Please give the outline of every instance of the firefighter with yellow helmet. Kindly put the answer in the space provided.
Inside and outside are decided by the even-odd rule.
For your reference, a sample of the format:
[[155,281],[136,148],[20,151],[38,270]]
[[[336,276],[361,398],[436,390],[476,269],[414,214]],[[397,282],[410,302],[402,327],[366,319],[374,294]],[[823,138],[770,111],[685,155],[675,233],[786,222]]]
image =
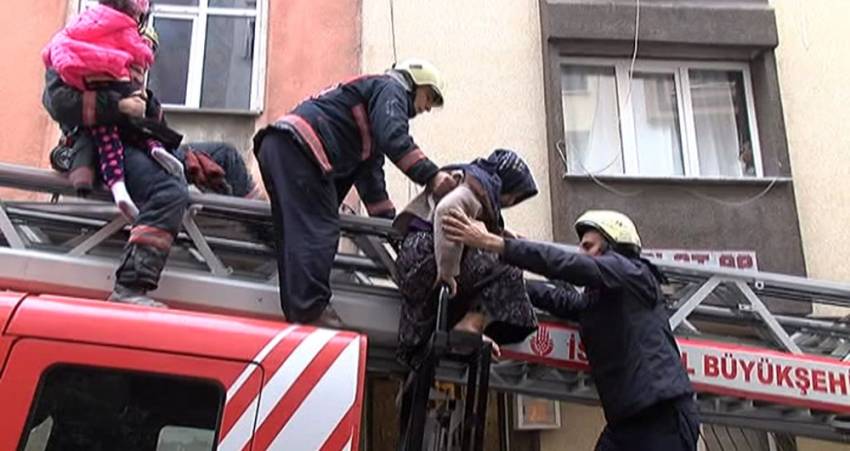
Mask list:
[[383,74],[361,76],[326,89],[298,105],[290,113],[258,132],[254,138],[254,149],[271,204],[277,245],[281,306],[288,320],[307,324],[319,320],[326,324],[339,325],[335,312],[327,307],[331,297],[329,278],[340,235],[338,208],[351,187],[355,186],[370,216],[393,218],[396,210],[387,193],[383,166],[386,157],[410,179],[440,195],[454,188],[456,181],[426,156],[409,132],[409,120],[444,103],[445,82],[440,72],[433,64],[421,59],[409,59],[399,63]]
[[[654,265],[640,256],[641,242],[636,226],[630,218],[620,212],[605,210],[590,210],[581,215],[574,225],[580,241],[580,254],[556,245],[516,239],[507,239],[488,233],[457,211],[444,220],[444,231],[450,239],[474,247],[500,253],[504,262],[547,277],[554,283],[528,282],[528,292],[535,306],[562,318],[578,322],[592,374],[608,423],[594,448],[598,451],[628,450],[633,451],[695,451],[699,432],[699,419],[690,382],[681,362],[678,347],[669,325],[660,285],[664,279]],[[570,284],[585,287],[583,292],[576,291]]]

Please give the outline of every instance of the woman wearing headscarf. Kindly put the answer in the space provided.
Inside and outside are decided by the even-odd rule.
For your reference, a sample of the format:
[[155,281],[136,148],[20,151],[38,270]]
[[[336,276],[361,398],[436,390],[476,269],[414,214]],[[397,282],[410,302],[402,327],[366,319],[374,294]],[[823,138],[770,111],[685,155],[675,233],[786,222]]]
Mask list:
[[398,282],[403,299],[399,332],[399,360],[413,368],[418,368],[421,351],[435,328],[437,299],[440,284],[448,285],[452,297],[449,310],[449,322],[455,329],[484,334],[485,339],[494,342],[494,350],[498,354],[498,345],[520,342],[537,329],[537,320],[527,294],[522,271],[502,263],[496,254],[464,247],[445,238],[441,219],[456,208],[483,223],[489,231],[498,234],[506,234],[501,210],[515,205],[537,194],[537,186],[527,164],[512,150],[497,149],[487,159],[480,158],[468,163],[445,167],[458,182],[457,187],[438,200],[430,192],[422,192],[396,218],[394,225],[404,236],[397,258]]

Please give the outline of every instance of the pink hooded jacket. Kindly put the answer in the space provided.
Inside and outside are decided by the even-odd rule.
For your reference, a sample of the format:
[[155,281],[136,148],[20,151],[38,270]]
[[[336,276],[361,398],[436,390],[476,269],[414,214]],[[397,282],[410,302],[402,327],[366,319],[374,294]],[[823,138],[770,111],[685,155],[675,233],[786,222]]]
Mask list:
[[64,82],[80,90],[86,90],[86,78],[98,76],[130,81],[131,76],[130,67],[135,65],[146,70],[152,64],[154,57],[151,49],[141,36],[135,20],[124,13],[104,5],[96,5],[79,15],[76,20],[54,36],[42,52],[42,58],[46,66],[56,70]]

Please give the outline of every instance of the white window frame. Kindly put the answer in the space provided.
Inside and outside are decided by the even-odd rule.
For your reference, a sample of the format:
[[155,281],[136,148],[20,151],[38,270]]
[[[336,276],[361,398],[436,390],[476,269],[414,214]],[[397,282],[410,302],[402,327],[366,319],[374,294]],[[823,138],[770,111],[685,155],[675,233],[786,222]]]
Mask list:
[[[267,65],[268,13],[268,0],[257,0],[257,9],[243,8],[209,7],[209,0],[198,0],[198,6],[182,6],[153,3],[153,17],[186,20],[192,21],[193,28],[190,46],[185,104],[162,104],[166,109],[181,111],[221,111],[221,109],[201,107],[201,99],[204,61],[206,46],[207,20],[209,16],[244,17],[252,17],[256,19],[254,40],[251,87],[249,113],[261,114],[264,107],[266,71]],[[81,11],[86,4],[95,4],[97,0],[79,0],[77,11]],[[223,111],[238,112],[245,112],[245,109],[226,109]]]
[[[627,104],[625,97],[629,92],[629,72],[632,62],[628,59],[569,57],[560,58],[558,78],[562,112],[564,111],[563,98],[562,74],[563,67],[569,65],[614,68],[616,84],[619,122],[624,170],[622,174],[605,174],[612,177],[673,178],[725,178],[737,180],[760,178],[764,178],[762,157],[756,118],[751,73],[747,63],[729,62],[705,62],[678,60],[635,60],[634,71],[673,74],[676,89],[682,152],[683,156],[684,175],[647,175],[639,173],[637,142],[631,98]],[[746,108],[755,168],[755,176],[704,176],[700,174],[699,159],[691,94],[689,70],[704,70],[716,70],[741,71],[743,80]]]

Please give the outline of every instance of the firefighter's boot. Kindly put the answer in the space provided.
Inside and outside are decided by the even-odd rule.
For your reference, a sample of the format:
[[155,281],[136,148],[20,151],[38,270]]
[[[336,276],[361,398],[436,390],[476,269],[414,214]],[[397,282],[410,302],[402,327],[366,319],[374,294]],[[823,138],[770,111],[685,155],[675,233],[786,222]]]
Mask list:
[[116,281],[114,289],[107,301],[152,307],[167,308],[166,305],[147,296],[148,292],[157,288],[160,275],[165,265],[168,254],[168,251],[158,249],[149,245],[129,244],[126,248],[116,273]]

